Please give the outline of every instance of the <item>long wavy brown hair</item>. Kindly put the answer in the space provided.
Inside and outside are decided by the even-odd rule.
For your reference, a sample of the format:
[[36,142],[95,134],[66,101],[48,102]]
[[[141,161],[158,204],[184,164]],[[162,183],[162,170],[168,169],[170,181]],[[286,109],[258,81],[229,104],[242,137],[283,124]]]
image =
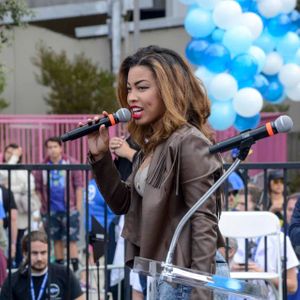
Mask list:
[[119,75],[117,92],[119,101],[122,107],[129,107],[127,100],[127,84],[129,69],[136,66],[144,66],[149,68],[152,72],[157,85],[159,94],[165,106],[166,110],[160,122],[160,126],[157,126],[154,133],[152,126],[143,126],[135,124],[134,120],[131,120],[128,125],[128,130],[132,137],[141,147],[145,153],[151,152],[160,143],[168,138],[173,132],[184,124],[189,123],[196,127],[207,137],[212,141],[212,132],[207,123],[207,119],[210,114],[210,104],[204,86],[194,75],[191,69],[185,60],[178,54],[172,50],[155,46],[150,46],[140,49],[134,54],[126,58],[121,65]]

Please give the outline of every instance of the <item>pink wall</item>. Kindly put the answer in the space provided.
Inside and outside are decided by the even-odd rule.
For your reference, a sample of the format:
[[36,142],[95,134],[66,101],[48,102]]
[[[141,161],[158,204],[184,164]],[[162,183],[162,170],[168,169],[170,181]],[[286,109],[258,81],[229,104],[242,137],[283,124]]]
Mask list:
[[[59,136],[69,131],[77,126],[78,122],[86,120],[90,116],[86,115],[0,115],[0,154],[8,143],[16,143],[22,146],[23,150],[23,163],[39,163],[43,160],[44,154],[44,148],[43,143],[49,136]],[[250,162],[287,162],[287,138],[286,134],[278,134],[278,135],[258,141],[253,147],[254,152],[249,159]],[[82,163],[86,163],[87,147],[86,137],[77,140],[64,143],[65,152],[76,158]],[[217,132],[217,140],[220,141],[239,133],[232,128],[228,130]],[[124,134],[124,126],[115,126],[110,128],[110,132],[112,136],[118,134]],[[277,118],[279,114],[262,114],[262,119],[261,124]]]

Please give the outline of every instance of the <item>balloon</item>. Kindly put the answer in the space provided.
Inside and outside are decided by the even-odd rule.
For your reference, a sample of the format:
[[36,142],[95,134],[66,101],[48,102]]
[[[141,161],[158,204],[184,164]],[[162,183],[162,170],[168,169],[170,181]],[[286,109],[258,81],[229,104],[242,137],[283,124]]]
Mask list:
[[268,25],[267,25],[269,33],[274,36],[282,36],[286,34],[292,27],[292,23],[290,17],[286,14],[281,14],[269,20]]
[[206,49],[204,53],[205,61],[204,59],[204,64],[210,71],[218,73],[225,71],[228,67],[230,62],[230,53],[222,44],[216,43],[209,45]]
[[299,83],[300,83],[300,66],[299,66],[295,64],[285,64],[280,70],[278,76],[279,80],[285,88],[291,88],[295,86]]
[[274,17],[279,14],[282,10],[282,4],[281,0],[260,0],[262,1],[258,1],[257,6],[258,6],[258,10],[261,15],[267,18],[271,18]]
[[264,26],[263,22],[260,16],[252,12],[246,12],[248,13],[243,13],[240,17],[238,23],[238,25],[247,27],[250,31],[254,39],[258,38],[261,34],[263,30],[263,26]]
[[195,72],[195,76],[202,81],[207,89],[211,81],[215,76],[216,74],[209,71],[206,67],[202,66],[200,66]]
[[296,0],[281,0],[282,6],[282,10],[280,10],[284,13],[289,13],[293,11],[295,9],[297,2]]
[[288,89],[286,89],[286,94],[288,97],[289,98],[294,101],[300,101],[300,83],[297,84],[297,85],[292,88]]
[[259,73],[261,72],[266,60],[266,55],[264,51],[260,48],[256,46],[251,46],[248,51],[247,53],[254,57],[256,60],[258,64],[257,73]]
[[267,55],[265,64],[262,70],[262,72],[266,74],[267,75],[273,75],[277,74],[283,65],[283,60],[281,56],[276,52],[272,52]]
[[213,103],[211,107],[211,114],[208,120],[212,127],[216,130],[225,130],[232,126],[235,120],[236,114],[234,110],[232,105],[232,101],[217,101]]
[[236,113],[244,117],[251,117],[259,113],[262,108],[263,104],[263,100],[262,96],[256,89],[252,88],[244,88],[239,90],[233,99],[233,106]]
[[189,35],[195,38],[198,38],[205,37],[211,34],[215,27],[215,25],[213,21],[211,13],[205,10],[203,10],[199,8],[192,9],[194,10],[189,11],[186,17],[184,22],[184,26]]
[[267,78],[263,75],[261,74],[257,74],[254,79],[253,88],[257,89],[263,96],[264,94],[268,88],[269,84],[269,82]]
[[233,28],[226,31],[223,38],[223,43],[226,48],[232,53],[230,54],[236,55],[247,51],[250,47],[252,45],[253,37],[250,31],[247,27],[243,26],[237,26]]
[[249,54],[240,54],[233,59],[231,63],[230,69],[230,73],[240,82],[241,81],[245,81],[249,80],[254,77],[257,72],[258,66],[258,64],[255,58]]
[[236,81],[230,74],[226,73],[222,73],[217,75],[211,80],[208,91],[213,98],[217,100],[226,101],[232,99],[233,97],[236,93],[238,89],[238,86]]
[[196,0],[179,0],[180,2],[186,5],[191,5],[196,3]]
[[236,0],[236,3],[237,1],[240,5],[243,11],[247,11],[251,9],[252,5],[252,0]]
[[214,9],[214,7],[222,0],[196,0],[196,2],[197,2],[199,6],[203,7],[205,9],[210,10]]
[[264,30],[264,32],[254,41],[254,45],[262,49],[265,53],[269,53],[273,51],[275,47],[276,46],[275,41],[271,35],[266,31],[268,30]]
[[287,97],[285,93],[283,93],[281,97],[280,97],[276,100],[272,101],[272,105],[276,105],[280,104],[285,101],[285,100]]
[[217,43],[219,42],[221,43],[223,39],[225,31],[221,29],[218,28],[214,30],[211,37],[212,40]]
[[203,56],[205,49],[209,46],[209,42],[207,40],[201,39],[193,39],[187,44],[185,52],[186,56],[191,63],[196,65],[200,65],[203,64]]
[[282,57],[290,56],[294,56],[299,48],[300,48],[300,41],[299,36],[295,33],[293,32],[289,32],[281,38],[278,43],[276,48],[278,52],[279,53],[283,56]]
[[241,7],[237,2],[233,1],[226,0],[224,1],[220,1],[215,7],[213,11],[212,18],[216,25],[222,29],[229,29],[235,26],[239,17],[242,13],[242,11]]
[[256,128],[259,124],[261,117],[260,119],[260,114],[257,114],[251,117],[244,117],[237,114],[236,117],[234,124],[235,129],[236,129],[239,131],[243,131],[248,129],[252,129]]
[[274,102],[275,102],[283,96],[284,92],[284,88],[282,84],[279,81],[277,76],[270,76],[272,77],[268,77],[269,83],[269,85],[265,92],[263,94],[264,98],[268,101],[273,103]]

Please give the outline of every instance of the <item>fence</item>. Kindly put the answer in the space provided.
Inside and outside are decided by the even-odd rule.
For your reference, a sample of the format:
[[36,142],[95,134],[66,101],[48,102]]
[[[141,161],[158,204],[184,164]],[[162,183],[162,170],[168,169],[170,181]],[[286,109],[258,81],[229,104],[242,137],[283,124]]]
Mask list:
[[[1,115],[0,122],[0,154],[4,147],[10,143],[16,143],[22,147],[24,151],[23,160],[24,163],[42,163],[44,156],[44,141],[51,136],[60,136],[65,133],[78,126],[78,122],[85,122],[92,115]],[[280,134],[270,138],[261,140],[252,147],[253,153],[249,158],[249,162],[287,162],[287,134]],[[64,144],[64,151],[71,156],[75,158],[81,163],[86,163],[87,145],[86,138],[82,138]],[[233,127],[225,131],[218,131],[216,135],[217,142],[238,134]],[[272,121],[278,117],[279,113],[262,113],[260,126],[268,121]],[[118,126],[110,127],[110,136],[124,134],[126,128],[119,123]]]
[[[242,164],[239,168],[245,170],[246,175],[252,170],[259,170],[262,174],[260,182],[253,180],[251,180],[263,188],[263,197],[267,198],[267,171],[270,169],[282,169],[284,173],[284,187],[285,185],[284,194],[284,223],[283,230],[286,236],[287,231],[286,214],[286,201],[288,193],[288,185],[287,183],[288,173],[293,170],[300,170],[300,163],[275,163],[277,164],[268,163],[262,164],[259,163],[255,164]],[[9,173],[15,170],[26,170],[28,173],[28,178],[33,171],[46,171],[48,180],[49,178],[49,174],[51,170],[62,170],[66,171],[66,178],[70,178],[70,173],[74,170],[79,170],[84,172],[86,197],[88,194],[88,180],[89,176],[88,174],[90,167],[87,165],[0,165],[0,169],[9,171]],[[107,258],[108,244],[107,230],[105,230],[104,239],[104,247],[105,251],[104,260],[104,265],[100,268],[104,269],[104,283],[103,288],[105,299],[109,299],[110,291],[109,293],[110,288],[108,284],[108,262]],[[89,265],[88,244],[89,246],[88,223],[87,221],[84,228],[83,243],[84,253],[88,253],[83,260],[83,269],[90,270]],[[131,300],[130,289],[127,281],[123,290],[121,291],[122,299]],[[88,220],[89,211],[88,200],[85,198],[85,219]],[[286,273],[284,273],[284,278],[283,282],[285,297],[284,295],[285,300],[287,296],[286,281]],[[90,282],[89,271],[85,272],[86,284],[88,287]],[[70,252],[69,247],[66,247],[67,251],[66,258],[67,256],[67,267],[69,267]],[[87,287],[86,295],[86,299],[93,299],[88,288]],[[11,227],[8,226],[9,245],[11,245]],[[9,263],[8,277],[11,278],[12,270],[12,264]],[[70,225],[69,214],[67,214],[68,234],[70,229],[69,226]],[[50,253],[53,249],[53,247],[49,240],[48,247]],[[31,222],[31,215],[29,212],[28,217],[28,221],[29,227]],[[286,241],[284,247],[284,259],[286,259]],[[48,201],[48,207],[47,216],[49,219],[50,205]],[[28,198],[28,206],[30,212],[30,192]],[[49,180],[48,181],[48,197],[50,194]],[[247,184],[246,186],[246,208],[247,206]],[[67,244],[70,242],[69,235],[67,235]],[[65,189],[69,190],[69,180]],[[67,201],[67,212],[70,208]],[[28,180],[28,186],[30,186],[30,180]],[[106,214],[107,216],[107,208],[105,208]],[[11,262],[10,255],[8,261]],[[50,255],[48,261],[50,264]]]

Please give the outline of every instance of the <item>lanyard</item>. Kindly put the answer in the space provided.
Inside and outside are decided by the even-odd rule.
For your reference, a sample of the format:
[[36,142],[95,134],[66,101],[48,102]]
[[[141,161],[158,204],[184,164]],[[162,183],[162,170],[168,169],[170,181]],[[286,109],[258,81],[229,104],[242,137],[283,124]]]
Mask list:
[[[41,300],[42,296],[44,292],[48,276],[48,272],[47,272],[44,277],[40,290],[38,294],[38,296],[37,300]],[[32,276],[31,279],[31,294],[32,300],[36,300],[35,295],[33,283]]]

